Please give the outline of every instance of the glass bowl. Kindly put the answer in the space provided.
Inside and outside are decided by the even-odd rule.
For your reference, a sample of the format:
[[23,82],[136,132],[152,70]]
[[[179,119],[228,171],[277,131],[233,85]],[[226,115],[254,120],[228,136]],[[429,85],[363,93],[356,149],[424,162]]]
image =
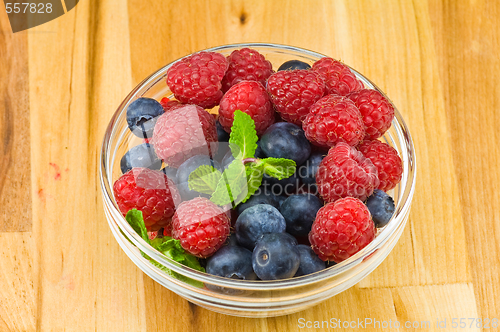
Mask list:
[[[120,105],[111,120],[105,133],[99,163],[99,180],[101,185],[105,213],[111,230],[119,245],[131,260],[145,273],[157,282],[191,302],[211,310],[230,315],[250,317],[266,317],[284,315],[305,309],[331,297],[353,286],[370,273],[386,258],[402,234],[407,221],[415,187],[416,163],[413,143],[407,127],[399,111],[395,107],[395,117],[390,128],[382,139],[395,148],[402,159],[404,168],[401,182],[390,192],[396,204],[395,212],[391,220],[385,227],[377,230],[376,238],[366,247],[350,258],[334,266],[313,274],[279,281],[245,281],[219,277],[196,271],[173,261],[154,249],[141,238],[126,221],[115,203],[113,191],[113,184],[121,174],[119,163],[121,156],[131,147],[140,144],[142,140],[134,136],[128,129],[126,119],[126,109],[131,102],[140,97],[148,97],[158,99],[172,95],[165,81],[167,71],[177,60],[158,70],[134,88]],[[325,55],[291,46],[260,43],[249,43],[220,46],[206,50],[220,53],[226,56],[235,50],[247,47],[260,51],[272,64],[274,69],[287,60],[297,59],[311,64]],[[196,287],[177,278],[154,265],[142,255],[141,251],[153,260],[180,275],[204,283],[204,288]],[[364,76],[352,69],[355,74],[367,87],[383,92]]]

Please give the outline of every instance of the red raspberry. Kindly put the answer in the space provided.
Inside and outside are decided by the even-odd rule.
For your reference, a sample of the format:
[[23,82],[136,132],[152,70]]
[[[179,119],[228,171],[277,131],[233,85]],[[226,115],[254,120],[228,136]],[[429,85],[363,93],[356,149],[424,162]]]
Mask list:
[[358,198],[347,197],[328,204],[318,210],[316,217],[309,234],[309,238],[313,251],[324,261],[332,261],[339,263],[354,255],[369,244],[375,238],[375,226],[368,209]]
[[403,170],[403,166],[402,161],[397,152],[394,148],[387,144],[376,140],[365,141],[357,148],[361,153],[372,162],[377,169],[380,182],[379,186],[376,188],[383,191],[387,191],[393,188],[401,181]]
[[303,122],[303,127],[305,134],[309,141],[318,146],[327,147],[333,146],[339,142],[344,142],[353,146],[358,144],[365,135],[364,126],[360,112],[352,101],[348,98],[336,95],[328,95],[321,99],[312,106],[309,113]]
[[207,155],[216,153],[218,148],[217,141],[217,133],[214,117],[205,110],[198,106],[192,105],[183,105],[183,106],[169,111],[158,118],[153,132],[152,143],[159,158],[163,159],[169,166],[176,167],[180,166],[183,162],[194,155],[203,154]]
[[368,89],[363,89],[351,93],[347,95],[355,104],[358,108],[362,116],[366,129],[365,139],[376,139],[382,136],[389,128],[394,117],[394,109],[390,101],[385,98],[381,93],[376,90]]
[[350,92],[359,90],[364,88],[363,83],[357,79],[353,72],[349,68],[349,67],[334,59],[328,57],[324,57],[313,64],[312,70],[320,74],[324,78],[327,90],[327,94],[347,95]]
[[219,53],[211,52],[199,52],[182,59],[173,65],[167,72],[167,85],[179,101],[186,104],[195,104],[205,108],[211,108],[217,105],[222,97],[221,82],[228,67],[228,63],[225,57]]
[[162,106],[165,112],[178,108],[183,106],[185,105],[176,100],[170,100],[169,98],[165,97],[161,99],[160,103]]
[[364,157],[362,153],[345,143],[341,142],[334,147],[330,149],[327,156],[320,162],[316,176],[316,181],[319,193],[324,200],[328,202],[332,202],[345,197],[354,197],[364,201],[369,196],[373,193],[374,189],[378,187],[379,183],[377,175],[377,169],[370,160]]
[[219,114],[219,120],[225,131],[230,132],[234,117],[235,110],[239,110],[251,116],[255,123],[255,127],[258,135],[261,135],[270,125],[274,123],[274,111],[269,97],[264,87],[260,83],[253,81],[242,81],[231,87],[225,94],[220,103]]
[[291,122],[300,125],[308,113],[312,105],[324,95],[325,89],[324,83],[320,76],[309,70],[294,70],[290,71],[280,71],[270,76],[267,83],[267,89],[277,110],[285,121]]
[[227,92],[230,87],[244,80],[255,81],[259,82],[264,85],[269,76],[273,73],[272,68],[272,64],[261,54],[255,50],[248,48],[245,48],[233,51],[227,58],[229,65],[228,69],[222,81],[222,91]]
[[164,173],[146,168],[134,168],[121,176],[114,184],[113,188],[116,202],[124,217],[130,209],[135,209],[142,211],[144,222],[148,231],[156,231],[163,227],[168,230],[175,209],[175,205],[180,202],[180,196],[175,185]]
[[223,245],[230,233],[230,220],[225,212],[219,207],[206,198],[198,197],[188,201],[182,202],[178,207],[172,219],[172,237],[179,240],[183,248],[190,253],[198,257],[204,258],[212,255]]

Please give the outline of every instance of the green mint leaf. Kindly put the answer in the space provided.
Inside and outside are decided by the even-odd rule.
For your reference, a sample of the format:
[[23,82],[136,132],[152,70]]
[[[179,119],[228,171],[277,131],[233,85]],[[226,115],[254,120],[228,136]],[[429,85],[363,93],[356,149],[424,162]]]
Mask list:
[[264,164],[264,172],[270,176],[278,179],[279,180],[290,177],[295,173],[296,169],[296,165],[295,161],[289,159],[281,158],[266,158],[261,160]]
[[[198,271],[205,272],[205,270],[200,264],[197,258],[184,250],[181,245],[179,240],[174,239],[170,237],[165,237],[159,240],[162,241],[154,242],[158,239],[153,240],[153,244],[154,248],[163,253],[164,255],[173,260],[188,267],[192,268]],[[184,276],[177,273],[156,262],[151,261],[153,264],[166,272],[173,277],[192,285],[198,287],[203,287],[203,283]]]
[[258,137],[255,128],[254,120],[247,114],[237,109],[234,113],[234,120],[231,129],[229,142],[232,153],[235,159],[253,158],[256,150]]
[[138,234],[149,244],[151,244],[149,237],[147,233],[147,230],[144,223],[143,218],[142,212],[136,209],[132,209],[127,212],[127,213],[125,217],[126,220],[134,230],[137,234]]
[[235,207],[239,203],[246,197],[248,190],[246,170],[241,160],[236,159],[229,164],[229,165],[224,171],[215,191],[212,195],[210,200],[216,204],[222,206],[226,205],[232,202]]
[[218,183],[221,177],[221,172],[213,167],[208,165],[201,165],[189,175],[188,183],[189,189],[194,190],[198,192],[207,194],[211,195],[216,189]]
[[246,196],[242,201],[242,203],[245,203],[259,188],[261,186],[264,173],[264,163],[260,161],[256,163],[252,163],[245,165],[246,171],[247,180],[248,192]]

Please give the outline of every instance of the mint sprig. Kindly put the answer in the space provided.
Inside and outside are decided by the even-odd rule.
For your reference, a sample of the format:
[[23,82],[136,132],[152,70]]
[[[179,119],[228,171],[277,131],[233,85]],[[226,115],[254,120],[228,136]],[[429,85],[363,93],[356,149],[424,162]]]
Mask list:
[[[143,219],[142,212],[136,209],[131,209],[127,214],[125,218],[134,230],[149,244],[155,249],[161,252],[166,256],[174,261],[198,271],[205,272],[205,269],[200,264],[197,258],[184,250],[181,245],[179,240],[174,239],[170,237],[157,238],[152,241],[149,238]],[[173,277],[197,287],[203,287],[203,283],[184,276],[177,273],[158,263],[143,253],[142,254],[143,256],[150,260],[151,263],[166,272]]]
[[[290,177],[295,173],[296,167],[295,161],[283,158],[267,158],[261,159],[255,158],[258,138],[255,128],[254,120],[247,114],[237,109],[234,114],[234,119],[229,140],[229,144],[232,154],[235,159],[224,171],[219,177],[215,169],[209,170],[205,166],[201,166],[192,173],[193,178],[189,177],[189,188],[196,191],[207,194],[211,194],[210,200],[216,204],[222,206],[230,204],[234,207],[240,203],[246,201],[257,191],[261,184],[264,173],[281,180]],[[205,179],[200,182],[200,178]]]

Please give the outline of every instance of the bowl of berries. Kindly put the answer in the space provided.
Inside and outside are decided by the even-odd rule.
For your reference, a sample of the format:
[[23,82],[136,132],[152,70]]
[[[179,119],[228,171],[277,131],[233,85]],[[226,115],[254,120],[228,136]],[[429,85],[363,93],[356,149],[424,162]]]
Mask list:
[[342,62],[318,53],[290,46],[258,43],[221,46],[194,53],[170,63],[147,78],[131,91],[114,114],[105,133],[100,158],[99,173],[105,212],[111,231],[127,256],[152,279],[193,303],[224,314],[251,317],[265,317],[289,314],[309,307],[350,288],[375,269],[389,254],[401,235],[407,221],[415,187],[416,166],[414,149],[410,133],[401,115],[387,96],[368,79]]

